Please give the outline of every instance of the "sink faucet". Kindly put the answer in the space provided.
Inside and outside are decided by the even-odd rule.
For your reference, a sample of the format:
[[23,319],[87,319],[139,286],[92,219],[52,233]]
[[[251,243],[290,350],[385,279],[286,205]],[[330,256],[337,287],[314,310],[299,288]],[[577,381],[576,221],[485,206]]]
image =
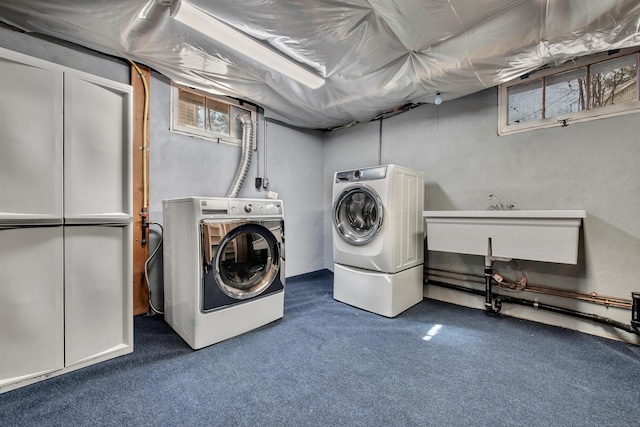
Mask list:
[[516,207],[512,204],[508,204],[505,206],[501,200],[495,195],[494,194],[490,194],[488,198],[490,200],[494,199],[498,203],[490,205],[489,209],[492,210],[510,210]]

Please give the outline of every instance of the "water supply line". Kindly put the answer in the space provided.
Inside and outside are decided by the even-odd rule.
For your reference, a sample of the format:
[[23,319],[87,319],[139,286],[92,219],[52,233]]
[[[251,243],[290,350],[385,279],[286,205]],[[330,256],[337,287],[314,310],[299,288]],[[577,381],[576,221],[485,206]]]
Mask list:
[[[491,239],[488,238],[488,254],[485,258],[485,266],[484,281],[478,280],[480,278],[469,280],[473,282],[484,282],[485,287],[484,291],[446,282],[430,280],[434,270],[428,269],[427,283],[442,287],[474,294],[485,297],[485,312],[490,315],[496,316],[500,314],[503,302],[531,307],[537,310],[545,310],[592,321],[614,327],[640,336],[640,293],[632,293],[632,317],[631,324],[626,324],[606,317],[564,308],[534,301],[502,295],[498,295],[494,298],[492,294],[493,266],[495,259],[492,255]],[[435,270],[436,277],[441,271],[441,279],[448,279],[456,281],[466,281],[466,273],[457,273],[440,270]],[[619,299],[621,303],[627,300]]]
[[[630,333],[640,335],[640,323],[632,321],[632,324],[625,324],[606,317],[550,305],[538,302],[501,295],[496,297],[492,308],[495,312],[489,314],[496,315],[500,312],[503,303],[519,304],[520,305],[531,307],[537,310],[545,310],[580,318],[607,325],[612,326]],[[442,282],[429,280],[428,283],[432,285],[469,293],[481,296],[485,296],[485,291],[477,289],[468,288],[464,286]]]
[[[632,301],[624,298],[601,295],[594,292],[584,292],[568,290],[547,286],[527,282],[525,288],[505,287],[504,284],[507,280],[503,278],[503,282],[497,282],[492,284],[504,290],[512,292],[517,291],[521,292],[523,291],[589,302],[607,307],[613,307],[625,309],[632,309]],[[452,281],[456,283],[461,282],[485,284],[484,275],[431,268],[427,268],[427,272],[429,281],[443,282],[448,283]],[[494,280],[498,275],[494,270]],[[515,282],[514,283],[519,284],[522,282]]]
[[503,303],[519,304],[520,305],[531,307],[537,310],[545,310],[593,321],[618,328],[630,333],[632,333],[640,335],[640,331],[632,325],[623,323],[612,319],[594,314],[581,312],[576,310],[567,309],[560,307],[542,303],[538,301],[533,301],[501,295],[495,298],[495,306],[499,309]]
[[[502,295],[499,295],[494,298],[492,294],[492,282],[497,275],[494,275],[493,266],[495,260],[502,260],[499,258],[494,258],[492,254],[492,245],[491,238],[488,238],[487,245],[487,254],[485,258],[484,283],[485,287],[484,292],[480,290],[469,288],[464,286],[437,281],[430,280],[431,271],[428,271],[427,282],[439,286],[484,296],[485,298],[485,312],[490,315],[497,316],[500,314],[503,303],[517,304],[534,308],[536,310],[545,310],[567,315],[600,323],[620,329],[630,333],[640,335],[640,293],[632,293],[632,317],[631,324],[627,324],[605,317],[594,314],[582,312],[542,303],[536,300],[534,301]],[[459,273],[447,272],[454,276],[449,279],[461,281],[465,281],[465,274]],[[618,299],[621,306],[627,305],[625,308],[629,308],[627,300]],[[524,277],[522,270],[518,266],[518,269]],[[447,279],[446,274],[441,277]],[[471,282],[478,282],[477,278]]]
[[142,211],[139,213],[142,219],[141,231],[142,235],[140,241],[143,246],[147,244],[147,230],[149,223],[149,212],[147,172],[148,166],[148,158],[147,129],[149,118],[149,88],[144,74],[137,64],[133,60],[128,60],[135,69],[138,74],[143,85],[144,91],[143,117],[142,120],[142,145],[139,150],[142,150],[142,188],[143,194]]
[[241,121],[243,127],[242,146],[241,159],[234,179],[230,187],[226,197],[229,198],[236,198],[242,186],[248,172],[250,164],[253,144],[253,123],[250,115],[246,113],[242,113],[237,116],[237,120]]
[[152,296],[152,292],[151,285],[149,279],[149,264],[160,248],[163,244],[164,230],[162,224],[155,222],[149,222],[148,225],[156,225],[161,229],[160,235],[160,239],[152,253],[149,255],[144,264],[144,274],[145,282],[147,286],[148,294],[148,304],[151,311],[149,314],[164,314],[164,310],[155,307],[153,303]]

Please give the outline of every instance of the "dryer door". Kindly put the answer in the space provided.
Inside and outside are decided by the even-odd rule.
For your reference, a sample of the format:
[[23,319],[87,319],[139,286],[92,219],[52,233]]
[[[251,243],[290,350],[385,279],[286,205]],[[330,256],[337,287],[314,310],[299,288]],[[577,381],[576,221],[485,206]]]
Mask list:
[[[233,222],[202,223],[203,235],[204,281],[204,311],[231,304],[232,301],[245,300],[259,295],[278,291],[283,289],[279,276],[281,268],[281,250],[280,246],[282,226],[279,221],[265,221],[261,223]],[[208,241],[205,236],[215,234],[215,229],[221,229],[219,242],[213,238]],[[207,278],[213,278],[212,282]]]
[[373,189],[365,185],[355,185],[346,188],[336,199],[333,208],[334,215],[333,220],[334,226],[341,238],[352,245],[363,245],[369,242],[376,237],[382,226],[383,222],[383,207],[381,199]]

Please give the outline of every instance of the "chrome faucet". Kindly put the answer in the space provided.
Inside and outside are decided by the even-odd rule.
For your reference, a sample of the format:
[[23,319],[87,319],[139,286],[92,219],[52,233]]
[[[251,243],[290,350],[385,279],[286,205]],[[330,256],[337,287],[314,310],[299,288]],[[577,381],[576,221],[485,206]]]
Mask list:
[[508,204],[505,206],[503,202],[496,196],[494,194],[490,194],[488,198],[490,200],[494,199],[498,203],[490,205],[489,209],[492,210],[510,210],[516,207],[512,204]]

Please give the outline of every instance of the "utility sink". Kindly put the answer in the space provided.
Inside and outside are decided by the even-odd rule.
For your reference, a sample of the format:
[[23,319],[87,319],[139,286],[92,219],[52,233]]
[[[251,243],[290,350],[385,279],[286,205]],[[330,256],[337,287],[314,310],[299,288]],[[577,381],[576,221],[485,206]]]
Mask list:
[[426,221],[427,245],[428,250],[488,256],[496,258],[529,260],[570,264],[577,264],[579,231],[583,218],[587,218],[585,210],[490,210],[488,211],[424,211],[423,216]]

